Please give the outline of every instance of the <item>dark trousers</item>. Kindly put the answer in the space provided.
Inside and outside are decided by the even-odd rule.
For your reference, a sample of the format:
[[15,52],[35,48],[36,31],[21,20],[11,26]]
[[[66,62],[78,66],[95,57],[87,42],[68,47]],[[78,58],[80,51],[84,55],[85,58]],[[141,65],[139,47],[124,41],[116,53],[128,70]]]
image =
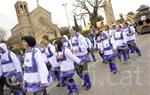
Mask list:
[[124,61],[128,61],[128,51],[130,50],[126,49],[118,49],[118,53],[119,53],[118,57],[121,61],[121,55],[123,55],[124,59]]
[[93,61],[96,61],[95,54],[94,56],[93,49],[89,49],[88,47],[87,52],[88,50],[88,54],[91,54]]
[[78,65],[80,64],[75,63],[75,69],[78,75],[84,82],[84,84],[82,85],[87,86],[91,86],[91,82],[88,70],[88,65],[86,61],[83,65]]
[[76,63],[74,64],[77,75],[82,78],[83,72],[84,72],[88,71],[88,64],[86,63],[83,64],[85,65],[80,65]]
[[4,95],[4,88],[3,90],[4,86],[5,85],[7,85],[5,86],[10,87],[7,83],[6,78],[4,77],[0,77],[0,95]]
[[114,58],[110,58],[112,59],[108,59],[105,61],[109,64],[110,72],[116,73],[117,72],[116,59]]
[[132,42],[128,42],[128,46],[131,51],[132,54],[134,51],[136,51],[136,52],[140,57],[141,53],[135,42],[136,41],[130,41]]
[[39,91],[33,93],[33,95],[48,95],[46,88],[44,89],[43,89]]
[[99,54],[102,59],[103,63],[106,63],[104,58],[104,54],[103,53],[99,51]]
[[72,75],[70,76],[62,77],[62,79],[64,82],[66,86],[69,91],[69,93],[78,93],[78,88],[75,81],[74,80]]
[[63,83],[61,78],[60,75],[60,70],[54,70],[53,72],[54,76],[56,79],[58,83],[57,86],[61,85]]

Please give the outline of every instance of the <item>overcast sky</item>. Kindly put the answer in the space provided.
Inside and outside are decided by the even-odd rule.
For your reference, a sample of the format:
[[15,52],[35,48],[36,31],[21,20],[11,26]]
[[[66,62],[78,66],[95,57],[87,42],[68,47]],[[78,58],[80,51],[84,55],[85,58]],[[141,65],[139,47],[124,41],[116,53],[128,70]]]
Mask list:
[[[65,10],[63,6],[62,5],[63,3],[67,3],[67,9],[69,17],[70,24],[73,25],[73,18],[71,10],[73,9],[71,0],[39,0],[40,6],[41,6],[46,9],[52,13],[52,19],[53,23],[57,24],[59,26],[66,26],[68,25],[67,22]],[[4,28],[5,30],[10,31],[10,29],[18,23],[17,20],[16,14],[14,6],[15,2],[19,0],[0,0],[0,27]],[[141,4],[145,4],[149,6],[150,6],[150,0],[112,0],[112,4],[114,12],[116,19],[119,18],[118,14],[123,13],[124,15],[128,12],[131,11],[136,12],[136,11],[140,6]],[[36,0],[25,0],[23,1],[27,1],[29,8],[30,12],[31,11],[37,7],[37,5]],[[103,14],[101,15],[105,16],[103,12],[104,11],[99,10],[99,14]],[[78,21],[78,23],[83,23],[80,21]],[[88,23],[88,18],[86,22]],[[22,1],[24,0],[20,0]]]

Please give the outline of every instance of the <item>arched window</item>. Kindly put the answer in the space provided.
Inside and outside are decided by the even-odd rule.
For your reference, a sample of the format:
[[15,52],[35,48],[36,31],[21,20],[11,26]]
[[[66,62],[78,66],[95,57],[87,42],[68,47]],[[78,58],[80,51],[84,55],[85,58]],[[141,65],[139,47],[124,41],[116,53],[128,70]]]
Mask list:
[[24,6],[25,12],[28,12],[27,6],[25,4]]
[[21,6],[20,4],[20,9],[21,13],[24,13],[23,8],[22,4]]

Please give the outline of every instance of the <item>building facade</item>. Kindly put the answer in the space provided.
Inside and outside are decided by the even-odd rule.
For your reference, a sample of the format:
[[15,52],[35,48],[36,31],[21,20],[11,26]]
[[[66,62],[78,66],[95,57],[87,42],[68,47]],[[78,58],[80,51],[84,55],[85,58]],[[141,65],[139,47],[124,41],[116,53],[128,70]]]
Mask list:
[[9,39],[9,44],[16,47],[20,45],[21,41],[21,38],[22,36],[31,35],[35,37],[37,41],[37,43],[40,43],[41,39],[43,35],[48,35],[50,39],[52,39],[56,37],[60,37],[60,30],[57,25],[53,24],[52,22],[51,13],[40,6],[38,4],[37,8],[36,8],[31,12],[28,11],[28,6],[27,2],[23,1],[17,1],[15,5],[16,12],[18,21],[18,24],[11,29],[12,35]]

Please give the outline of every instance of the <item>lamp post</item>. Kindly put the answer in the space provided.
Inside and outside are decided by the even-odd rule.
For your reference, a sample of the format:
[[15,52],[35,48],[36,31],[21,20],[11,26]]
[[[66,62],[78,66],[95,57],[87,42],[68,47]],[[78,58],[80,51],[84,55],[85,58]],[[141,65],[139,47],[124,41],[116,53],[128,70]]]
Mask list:
[[67,19],[68,27],[70,27],[68,14],[66,6],[67,6],[67,3],[65,3],[61,5],[64,6],[66,14]]

